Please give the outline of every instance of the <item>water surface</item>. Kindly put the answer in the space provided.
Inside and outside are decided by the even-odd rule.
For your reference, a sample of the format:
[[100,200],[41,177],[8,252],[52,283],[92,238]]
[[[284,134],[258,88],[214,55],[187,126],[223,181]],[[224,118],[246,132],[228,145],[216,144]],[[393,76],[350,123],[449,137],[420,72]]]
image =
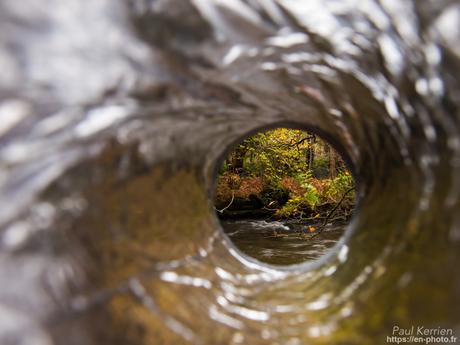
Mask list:
[[244,253],[263,262],[275,265],[287,265],[296,264],[317,259],[326,253],[327,249],[335,245],[343,234],[345,226],[344,224],[329,225],[325,227],[319,235],[313,236],[313,233],[309,231],[309,227],[313,226],[317,229],[321,227],[321,223],[305,223],[301,224],[297,223],[277,221],[253,220],[230,220],[220,222],[225,232],[235,246]]

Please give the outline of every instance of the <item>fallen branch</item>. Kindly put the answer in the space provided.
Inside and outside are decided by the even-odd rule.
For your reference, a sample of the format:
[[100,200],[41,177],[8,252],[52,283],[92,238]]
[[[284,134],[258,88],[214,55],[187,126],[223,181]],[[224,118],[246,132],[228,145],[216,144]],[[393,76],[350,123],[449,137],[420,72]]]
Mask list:
[[227,206],[220,210],[215,207],[214,207],[216,211],[222,214],[224,211],[230,207],[234,200],[234,192],[232,189],[232,197],[230,202]]
[[317,232],[310,237],[310,239],[315,237],[321,233],[323,231],[327,224],[330,219],[336,210],[337,210],[344,200],[347,194],[354,190],[354,187],[352,187],[343,194],[342,197],[335,207],[329,213],[325,219],[323,223],[319,228]]

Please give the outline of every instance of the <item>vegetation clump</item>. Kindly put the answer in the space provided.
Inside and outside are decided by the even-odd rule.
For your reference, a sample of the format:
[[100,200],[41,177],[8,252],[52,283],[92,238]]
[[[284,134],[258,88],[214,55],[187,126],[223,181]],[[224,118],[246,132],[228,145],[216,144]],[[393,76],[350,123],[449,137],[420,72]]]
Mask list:
[[330,145],[315,135],[304,131],[284,128],[278,128],[251,136],[238,145],[220,167],[215,196],[215,205],[221,217],[262,217],[307,219],[308,218],[326,218],[332,209],[340,217],[346,219],[350,216],[354,203],[354,181],[341,158]]

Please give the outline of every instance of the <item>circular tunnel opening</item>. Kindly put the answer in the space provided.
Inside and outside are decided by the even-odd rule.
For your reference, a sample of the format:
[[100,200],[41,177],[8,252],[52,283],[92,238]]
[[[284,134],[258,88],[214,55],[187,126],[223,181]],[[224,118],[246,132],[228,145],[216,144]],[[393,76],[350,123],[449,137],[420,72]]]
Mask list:
[[281,127],[257,132],[242,139],[222,159],[217,174],[213,199],[216,214],[228,239],[243,253],[261,262],[273,265],[284,266],[315,260],[326,254],[341,238],[351,218],[356,204],[355,189],[355,181],[344,158],[331,143],[315,132],[298,129]]

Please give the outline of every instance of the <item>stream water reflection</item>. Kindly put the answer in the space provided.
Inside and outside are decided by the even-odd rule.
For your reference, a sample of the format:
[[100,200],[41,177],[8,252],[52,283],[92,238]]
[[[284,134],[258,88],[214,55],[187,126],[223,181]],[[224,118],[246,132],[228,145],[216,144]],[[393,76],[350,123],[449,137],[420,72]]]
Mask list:
[[257,220],[235,220],[233,221],[222,221],[221,224],[226,234],[239,250],[246,254],[263,262],[274,265],[289,265],[296,264],[317,259],[326,253],[328,249],[335,245],[343,234],[346,224],[327,225],[319,235],[312,238],[311,234],[308,234],[308,226],[320,227],[321,223],[314,223],[302,224],[289,222]]

